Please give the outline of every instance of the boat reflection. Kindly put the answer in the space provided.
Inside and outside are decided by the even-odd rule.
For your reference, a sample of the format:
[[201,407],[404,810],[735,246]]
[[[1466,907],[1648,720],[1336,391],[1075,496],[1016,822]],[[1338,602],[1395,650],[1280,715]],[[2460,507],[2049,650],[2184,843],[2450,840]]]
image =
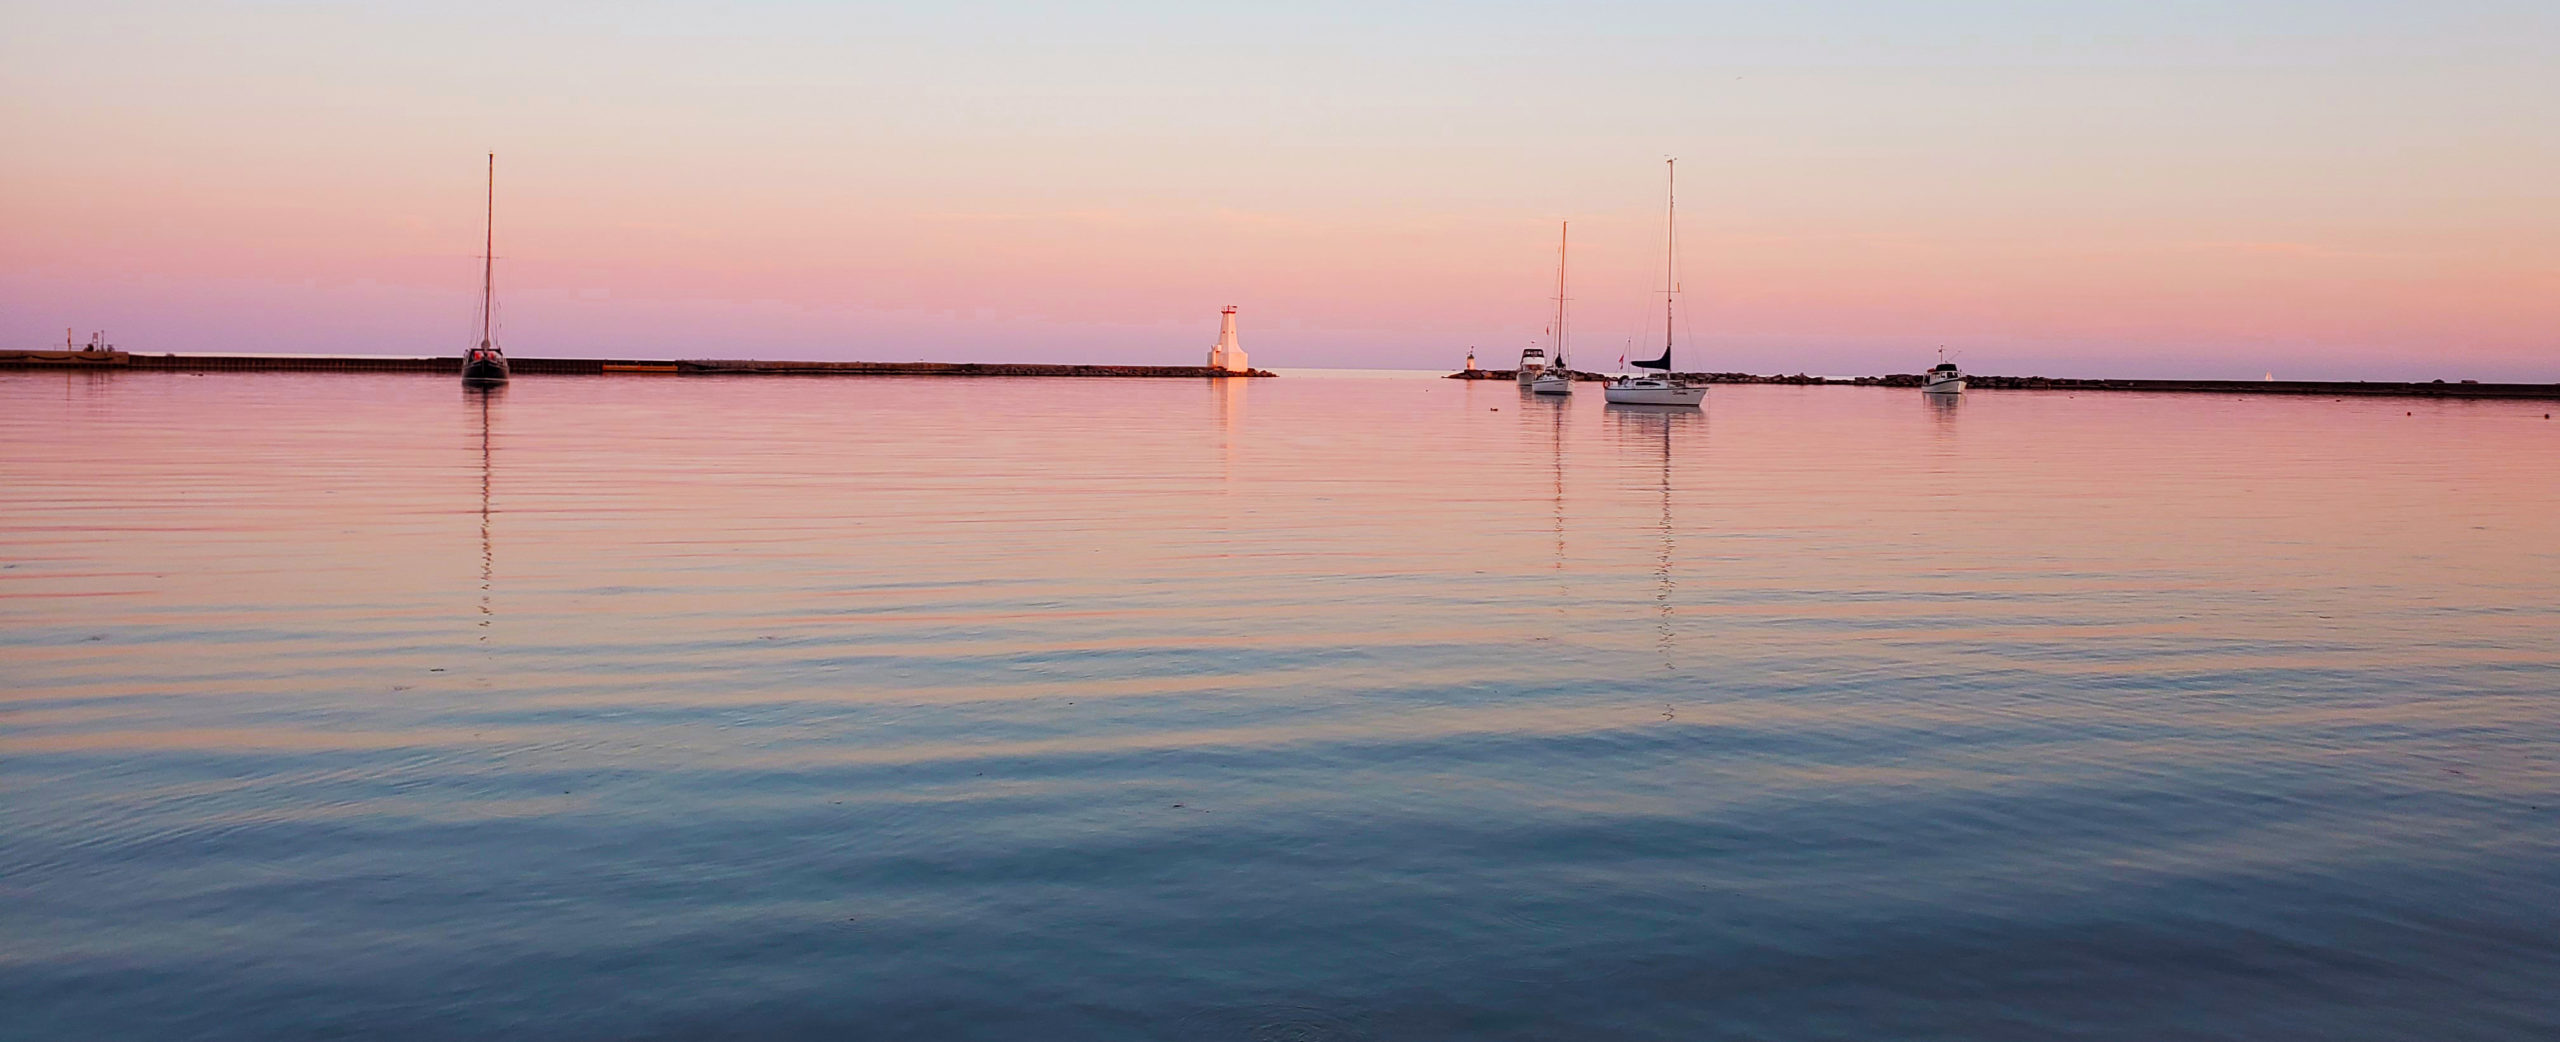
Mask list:
[[481,544],[477,643],[486,645],[494,616],[492,596],[494,569],[493,515],[492,502],[494,462],[492,428],[497,404],[504,396],[505,384],[471,384],[465,386],[466,400],[473,403],[478,414],[480,469],[479,533]]
[[1566,543],[1566,467],[1564,447],[1566,425],[1571,409],[1571,398],[1552,396],[1534,396],[1530,398],[1548,408],[1551,430],[1551,452],[1553,483],[1553,520],[1554,550],[1552,567],[1557,578],[1557,612],[1560,619],[1571,616],[1572,594],[1566,579],[1567,548]]
[[1624,405],[1611,405],[1607,411],[1619,443],[1633,450],[1638,445],[1655,449],[1655,482],[1659,503],[1659,518],[1656,526],[1659,543],[1654,556],[1656,647],[1665,674],[1676,672],[1676,579],[1677,531],[1674,519],[1674,435],[1702,436],[1706,419],[1705,412],[1692,407]]
[[1959,394],[1926,394],[1921,397],[1932,418],[1936,431],[1941,434],[1949,434],[1953,432],[1955,420],[1965,402],[1964,396]]

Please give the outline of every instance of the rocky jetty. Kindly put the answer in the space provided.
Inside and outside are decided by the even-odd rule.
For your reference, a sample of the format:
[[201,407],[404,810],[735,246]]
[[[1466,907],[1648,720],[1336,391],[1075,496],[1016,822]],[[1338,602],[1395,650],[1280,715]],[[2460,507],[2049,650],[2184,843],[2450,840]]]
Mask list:
[[[1479,370],[1463,370],[1450,374],[1445,378],[1472,380],[1495,380],[1516,383],[1516,370]],[[1578,382],[1604,382],[1613,378],[1608,375],[1581,371],[1572,371],[1572,378]]]
[[[1827,378],[1802,374],[1769,376],[1743,373],[1675,373],[1673,378],[1689,382],[1710,384],[1873,385],[1888,381],[1908,379],[1910,386],[1919,386],[1919,376],[1900,377]],[[1463,370],[1446,375],[1448,379],[1516,381],[1516,370]],[[1573,378],[1579,382],[1605,382],[1615,378],[1607,374],[1573,371]]]
[[[2109,391],[2145,391],[2157,393],[2189,393],[2540,399],[2560,399],[2560,384],[2484,383],[2472,380],[2413,382],[2361,381],[2258,381],[2098,379],[1966,374],[1970,390]],[[1924,383],[1921,373],[1839,378],[1806,375],[1764,375],[1741,373],[1680,373],[1674,378],[1701,384],[1825,385],[1918,388]],[[1448,374],[1450,379],[1513,380],[1512,370],[1471,370]],[[1576,380],[1605,380],[1609,377],[1577,371]]]
[[[2560,399],[2560,384],[2482,383],[2474,380],[2410,382],[2378,381],[2152,380],[1989,376],[1969,374],[1965,377],[1970,389],[2093,391],[2146,391],[2160,393],[2192,393],[2353,396],[2548,399]],[[1918,386],[1920,378],[1914,375],[1880,379],[1909,381],[1886,386]]]

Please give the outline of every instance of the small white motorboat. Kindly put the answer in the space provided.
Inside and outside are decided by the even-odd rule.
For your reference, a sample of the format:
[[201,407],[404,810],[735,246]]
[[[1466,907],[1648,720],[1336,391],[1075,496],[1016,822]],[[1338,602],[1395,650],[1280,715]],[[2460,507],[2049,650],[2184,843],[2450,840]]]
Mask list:
[[1946,360],[1944,348],[1939,348],[1940,361],[1923,376],[1922,391],[1928,394],[1960,394],[1966,389],[1965,377],[1955,363]]

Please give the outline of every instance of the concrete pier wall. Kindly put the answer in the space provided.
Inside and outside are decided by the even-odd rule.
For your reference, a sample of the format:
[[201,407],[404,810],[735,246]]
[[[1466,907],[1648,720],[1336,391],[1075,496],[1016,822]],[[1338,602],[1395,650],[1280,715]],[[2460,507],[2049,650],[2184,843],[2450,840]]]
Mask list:
[[[509,365],[516,376],[650,374],[695,376],[724,375],[1194,378],[1203,377],[1268,377],[1274,374],[1260,370],[1231,371],[1200,366],[1139,366],[909,362],[826,362],[710,359],[690,360],[592,359],[512,357]],[[0,351],[0,368],[112,368],[122,370],[460,373],[460,357],[158,354],[90,354],[56,351]]]

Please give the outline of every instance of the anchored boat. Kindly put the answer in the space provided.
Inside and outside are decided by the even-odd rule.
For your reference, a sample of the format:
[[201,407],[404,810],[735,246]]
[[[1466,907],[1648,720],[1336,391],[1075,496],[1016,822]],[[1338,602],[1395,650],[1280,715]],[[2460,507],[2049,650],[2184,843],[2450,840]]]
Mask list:
[[1946,359],[1944,348],[1939,348],[1939,362],[1923,376],[1922,391],[1929,394],[1960,394],[1965,390],[1966,380],[1956,364]]
[[489,155],[486,222],[484,226],[484,250],[483,335],[478,346],[466,351],[461,374],[465,386],[492,386],[509,381],[511,373],[506,357],[493,341],[494,154]]
[[1701,406],[1707,388],[1672,378],[1673,302],[1678,285],[1675,270],[1676,214],[1676,159],[1666,161],[1670,178],[1666,211],[1666,291],[1665,347],[1660,358],[1633,360],[1630,364],[1639,368],[1659,370],[1661,375],[1637,375],[1621,376],[1604,387],[1604,400],[1611,404],[1675,406]]
[[1526,386],[1532,383],[1546,366],[1545,350],[1537,347],[1529,347],[1524,349],[1515,372],[1516,382],[1522,386]]
[[1556,347],[1555,357],[1530,384],[1532,392],[1541,395],[1571,395],[1573,379],[1566,354],[1566,260],[1569,237],[1569,222],[1560,222],[1558,285],[1553,339]]

